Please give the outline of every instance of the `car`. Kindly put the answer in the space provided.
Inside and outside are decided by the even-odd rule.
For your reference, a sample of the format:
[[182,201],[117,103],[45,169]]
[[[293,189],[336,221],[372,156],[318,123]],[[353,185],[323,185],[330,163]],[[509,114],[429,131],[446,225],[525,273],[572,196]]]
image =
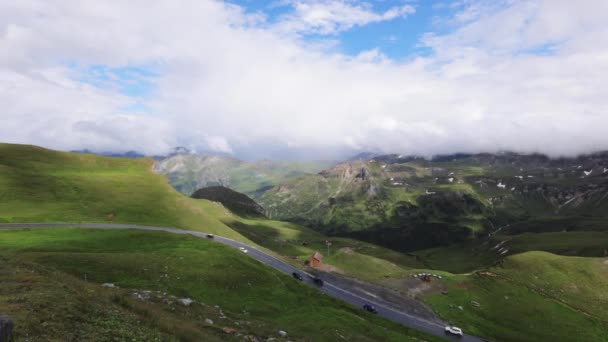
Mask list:
[[313,283],[319,286],[323,286],[324,285],[324,281],[320,278],[318,277],[314,277],[313,279]]
[[304,280],[303,279],[302,275],[301,274],[297,272],[293,272],[292,275],[294,278],[300,281]]
[[210,239],[213,239],[214,237],[214,235],[212,234],[206,234],[206,237]]
[[249,251],[247,249],[243,247],[239,247],[239,250],[243,252],[243,253],[247,253]]
[[446,326],[444,330],[446,334],[450,334],[455,335],[462,337],[463,335],[462,329],[459,328],[455,326]]
[[376,308],[372,305],[368,304],[364,304],[363,307],[363,309],[371,313],[377,314],[377,312]]

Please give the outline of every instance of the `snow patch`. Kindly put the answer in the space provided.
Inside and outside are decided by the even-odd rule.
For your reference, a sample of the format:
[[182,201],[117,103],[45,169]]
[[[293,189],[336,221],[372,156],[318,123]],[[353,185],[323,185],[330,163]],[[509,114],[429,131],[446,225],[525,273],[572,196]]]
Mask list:
[[590,175],[593,171],[594,170],[589,170],[591,171],[583,171],[583,172],[585,175],[585,177]]
[[448,178],[448,182],[453,183],[454,179],[455,178]]
[[505,189],[506,187],[506,185],[504,184],[501,183],[503,182],[499,182],[497,185],[498,189],[499,188]]

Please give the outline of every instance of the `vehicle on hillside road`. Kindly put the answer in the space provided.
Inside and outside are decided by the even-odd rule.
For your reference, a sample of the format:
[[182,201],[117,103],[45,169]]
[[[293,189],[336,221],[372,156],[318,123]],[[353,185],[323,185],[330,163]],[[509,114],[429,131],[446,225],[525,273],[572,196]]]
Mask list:
[[463,333],[461,329],[457,327],[453,326],[446,326],[444,330],[446,334],[448,334],[455,335],[461,337],[463,336]]
[[364,304],[363,307],[363,309],[371,313],[377,314],[377,309],[372,305],[368,304]]
[[206,234],[206,237],[210,239],[213,239],[214,237],[214,235],[212,234]]
[[318,286],[322,286],[324,285],[324,281],[320,278],[315,276],[313,279],[313,283]]
[[293,272],[292,275],[294,278],[300,281],[304,280],[303,279],[302,275],[301,274],[297,272]]
[[239,247],[239,250],[243,252],[243,253],[247,253],[249,251],[247,249],[243,247]]

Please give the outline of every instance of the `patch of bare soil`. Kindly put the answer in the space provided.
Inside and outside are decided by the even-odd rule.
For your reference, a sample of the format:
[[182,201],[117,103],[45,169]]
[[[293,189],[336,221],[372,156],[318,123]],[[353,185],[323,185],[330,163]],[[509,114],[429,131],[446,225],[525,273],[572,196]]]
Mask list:
[[406,279],[384,280],[382,284],[408,294],[408,295],[416,297],[422,296],[427,294],[436,293],[441,291],[445,289],[442,280],[432,278],[430,281],[423,281],[417,278],[410,278]]
[[344,274],[344,271],[334,266],[326,264],[321,263],[316,269],[318,269],[325,272],[330,272],[335,273]]

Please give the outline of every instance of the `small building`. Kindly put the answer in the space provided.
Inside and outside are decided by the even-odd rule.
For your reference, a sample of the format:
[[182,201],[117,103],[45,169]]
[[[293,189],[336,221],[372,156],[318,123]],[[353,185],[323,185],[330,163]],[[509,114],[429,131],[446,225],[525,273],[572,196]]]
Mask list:
[[317,250],[313,255],[311,255],[307,261],[307,265],[311,267],[317,267],[321,266],[323,257]]

